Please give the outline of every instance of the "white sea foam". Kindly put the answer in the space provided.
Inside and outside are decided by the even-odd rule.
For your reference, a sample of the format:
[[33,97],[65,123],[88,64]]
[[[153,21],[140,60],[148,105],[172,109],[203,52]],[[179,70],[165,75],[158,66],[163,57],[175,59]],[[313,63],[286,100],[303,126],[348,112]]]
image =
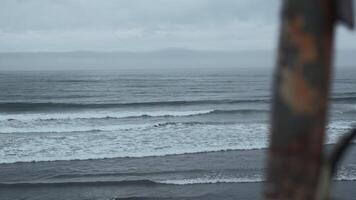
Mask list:
[[195,115],[203,114],[207,114],[215,110],[207,110],[185,111],[176,111],[172,110],[162,111],[121,111],[98,111],[74,112],[52,113],[37,113],[5,114],[0,114],[0,121],[16,120],[23,121],[46,120],[74,119],[97,119],[114,118],[118,118],[118,119],[122,118],[147,117],[161,117],[170,116],[175,117]]
[[355,125],[355,121],[349,121],[343,120],[345,121],[333,121],[330,123],[329,124],[327,128],[328,133],[327,135],[327,139],[326,143],[329,144],[333,144],[337,142],[339,138],[345,134],[352,129]]
[[[148,124],[118,125],[103,126],[94,124],[90,127],[83,126],[76,129],[72,127],[70,129],[59,130],[60,132],[47,133],[50,129],[36,130],[38,134],[0,134],[0,151],[1,163],[25,162],[36,161],[70,160],[83,159],[95,159],[121,157],[133,157],[160,156],[180,154],[232,150],[238,150],[261,149],[268,147],[268,125],[264,123],[222,124],[185,123],[167,123],[167,125]],[[352,126],[352,122],[340,122],[336,121],[329,124],[329,138],[327,143],[333,143]],[[29,128],[25,128],[21,131],[36,131]],[[86,129],[91,130],[106,130],[104,131],[98,131],[86,132]]]
[[356,165],[354,164],[345,164],[338,168],[338,169],[335,180],[340,181],[356,181]]
[[183,185],[202,184],[207,184],[226,183],[248,183],[261,182],[263,181],[263,177],[260,175],[261,176],[248,177],[232,178],[234,177],[229,178],[229,177],[224,178],[214,177],[190,178],[192,179],[182,179],[168,180],[158,181],[159,183],[177,185]]
[[110,125],[83,125],[63,124],[58,124],[60,125],[41,126],[31,125],[19,127],[1,127],[0,134],[7,134],[40,133],[62,133],[62,134],[78,132],[91,132],[112,131],[126,131],[132,129],[140,130],[141,129],[152,126],[154,125],[149,124],[136,124]]
[[134,157],[157,156],[191,153],[244,149],[257,149],[265,147],[267,142],[267,124],[248,124],[212,125],[202,124],[190,125],[188,126],[183,123],[178,123],[167,126],[153,126],[139,130],[135,129],[130,129],[122,131],[106,132],[95,132],[89,133],[85,132],[75,133],[29,134],[0,134],[0,152],[1,162],[5,163],[18,162],[65,160],[110,158],[117,157]]
[[350,174],[351,173],[347,174],[341,174],[337,176],[334,180],[339,181],[356,181],[356,176],[355,172],[354,174]]
[[[262,176],[262,172],[261,170],[261,174],[250,177],[201,177],[197,178],[179,179],[166,180],[160,181],[156,181],[159,183],[177,185],[182,185],[203,184],[207,184],[228,183],[250,183],[261,182],[265,181],[264,177]],[[356,181],[356,176],[355,172],[346,171],[342,171],[333,179],[336,181]]]
[[[167,184],[180,185],[203,184],[229,183],[247,183],[262,182],[266,180],[263,176],[263,171],[259,171],[259,174],[244,176],[237,177],[220,175],[206,175],[202,177],[191,178],[177,179],[172,179],[168,180],[158,181],[160,183]],[[339,169],[338,168],[338,172],[334,180],[337,181],[356,181],[356,165],[352,164],[349,164],[344,166]]]

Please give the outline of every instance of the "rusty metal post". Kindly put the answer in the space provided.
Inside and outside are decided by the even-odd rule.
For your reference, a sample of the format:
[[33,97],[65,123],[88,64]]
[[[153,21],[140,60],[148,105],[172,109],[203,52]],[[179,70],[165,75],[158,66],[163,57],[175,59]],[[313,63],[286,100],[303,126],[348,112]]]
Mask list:
[[326,122],[332,58],[334,24],[336,17],[335,0],[283,0],[282,19],[279,48],[279,56],[275,76],[272,111],[271,128],[271,142],[269,152],[266,188],[266,199],[281,200],[304,200],[315,199],[322,165],[322,151]]
[[350,141],[356,136],[356,129],[339,142],[330,158],[323,155],[323,146],[325,130],[327,119],[328,97],[330,81],[333,45],[334,26],[336,21],[340,21],[350,28],[354,27],[353,0],[283,0],[282,19],[279,47],[279,54],[275,76],[271,122],[271,139],[268,160],[267,179],[265,187],[265,197],[269,200],[325,200],[329,198],[329,189],[332,175],[335,174],[335,168]]

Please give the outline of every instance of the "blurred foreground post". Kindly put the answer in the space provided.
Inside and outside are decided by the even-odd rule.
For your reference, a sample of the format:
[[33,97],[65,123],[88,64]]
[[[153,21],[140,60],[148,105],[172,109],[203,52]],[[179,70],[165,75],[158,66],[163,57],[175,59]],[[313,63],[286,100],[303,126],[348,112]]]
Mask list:
[[[334,25],[337,19],[349,24],[346,11],[350,8],[341,8],[337,0],[284,0],[283,3],[277,68],[275,72],[271,126],[271,141],[269,151],[267,177],[265,192],[266,199],[281,200],[302,200],[317,199],[317,192],[323,161],[323,148],[324,136],[327,119],[328,98],[330,81],[333,45]],[[341,0],[343,6],[351,0]]]

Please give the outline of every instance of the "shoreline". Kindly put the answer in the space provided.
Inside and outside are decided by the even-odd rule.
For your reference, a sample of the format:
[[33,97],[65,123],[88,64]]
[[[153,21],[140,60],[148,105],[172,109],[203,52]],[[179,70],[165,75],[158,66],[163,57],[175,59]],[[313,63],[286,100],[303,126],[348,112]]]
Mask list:
[[[137,156],[132,156],[114,157],[94,158],[72,159],[66,160],[62,159],[56,160],[41,160],[23,161],[7,162],[1,163],[0,161],[0,166],[4,165],[21,164],[26,164],[30,163],[32,164],[41,163],[62,162],[80,162],[91,161],[104,162],[107,160],[128,159],[147,159],[151,158],[168,157],[176,157],[188,155],[194,155],[207,154],[236,152],[253,151],[261,151],[266,154],[268,147],[260,147],[262,148],[240,149],[235,149],[231,148],[231,149],[218,150],[196,151],[198,152],[176,153],[170,153],[159,155]],[[324,150],[325,152],[329,152],[336,144],[337,143],[327,143],[323,145],[325,146]],[[356,147],[356,140],[353,144],[352,142],[350,149],[355,149]]]
[[[57,199],[157,199],[238,199],[249,200],[262,198],[263,182],[250,181],[262,178],[265,169],[266,149],[261,150],[237,150],[164,156],[135,158],[117,158],[93,160],[60,161],[44,162],[0,164],[0,199]],[[356,181],[334,181],[334,196],[344,200],[355,194]],[[352,155],[356,152],[354,144],[339,169],[355,170],[356,160]],[[333,145],[327,145],[326,150],[330,150]],[[12,183],[15,185],[2,185],[5,183]],[[230,180],[240,181],[242,182],[227,182]]]

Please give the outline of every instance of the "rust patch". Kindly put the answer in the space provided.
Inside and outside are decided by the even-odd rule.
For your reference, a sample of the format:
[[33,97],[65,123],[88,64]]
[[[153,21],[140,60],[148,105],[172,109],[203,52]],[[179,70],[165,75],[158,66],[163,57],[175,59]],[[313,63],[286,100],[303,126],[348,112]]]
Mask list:
[[292,111],[298,114],[305,114],[312,115],[317,114],[322,107],[321,99],[320,94],[305,81],[302,74],[300,70],[291,70],[286,67],[282,70],[281,75],[281,83],[279,88],[281,97],[288,106]]
[[298,16],[299,17],[296,17],[290,21],[287,27],[287,33],[290,37],[290,40],[297,49],[300,56],[300,62],[302,63],[313,62],[317,60],[318,59],[318,55],[316,46],[315,37],[311,34],[307,32],[304,31],[304,21],[302,17]]

